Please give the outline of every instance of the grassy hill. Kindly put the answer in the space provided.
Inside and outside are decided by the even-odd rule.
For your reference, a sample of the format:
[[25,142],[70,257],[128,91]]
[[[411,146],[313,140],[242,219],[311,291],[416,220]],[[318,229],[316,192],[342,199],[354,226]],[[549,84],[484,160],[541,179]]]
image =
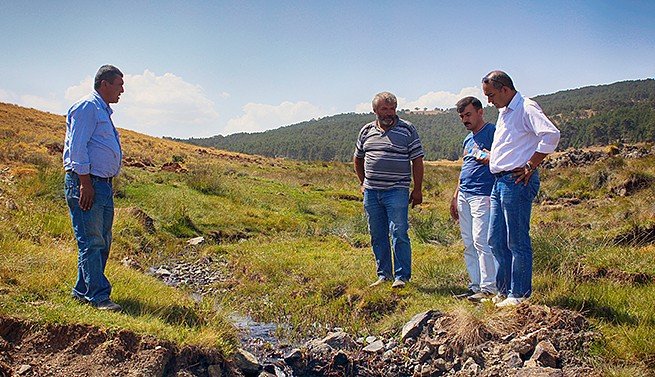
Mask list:
[[[614,143],[618,141],[631,143],[648,141],[655,142],[655,79],[618,82],[608,85],[602,85],[562,91],[552,94],[538,96],[534,98],[562,132],[560,151],[570,147],[582,147]],[[225,136],[220,135],[208,138],[181,140],[192,144],[273,157],[283,157],[303,160],[350,161],[358,131],[366,123],[374,120],[374,114],[357,114],[351,113],[326,117],[259,133],[241,133]],[[456,160],[460,154],[460,145],[466,133],[454,109],[432,114],[401,112],[399,116],[412,122],[417,127],[426,151],[426,158],[431,160],[442,159]],[[495,123],[497,116],[497,109],[488,106],[485,110],[485,120]]]
[[[127,329],[180,343],[216,346],[228,355],[239,343],[229,317],[234,312],[262,321],[283,324],[279,334],[297,338],[324,334],[327,328],[339,327],[359,336],[397,331],[415,313],[435,308],[443,311],[462,310],[483,319],[496,309],[455,300],[451,294],[464,292],[467,278],[462,258],[462,246],[456,225],[449,220],[448,205],[460,170],[456,163],[428,163],[426,167],[424,205],[410,211],[414,269],[412,282],[405,290],[369,289],[368,284],[375,279],[374,264],[352,165],[335,162],[311,163],[251,156],[154,138],[120,129],[127,163],[116,182],[117,206],[112,253],[107,270],[114,287],[113,298],[126,309],[123,313],[100,313],[69,298],[76,271],[76,249],[62,191],[61,146],[65,127],[64,117],[0,103],[0,299],[0,314],[46,323],[84,323],[112,329]],[[543,171],[539,202],[534,207],[532,229],[535,256],[534,303],[580,310],[604,336],[593,346],[598,368],[610,376],[648,375],[655,371],[655,311],[651,302],[655,294],[655,245],[650,233],[655,227],[655,159],[652,154],[639,158],[612,157],[597,162]],[[147,273],[150,268],[179,262],[195,266],[202,262],[221,277],[210,284],[211,291],[195,302],[189,294],[193,287],[171,288]],[[190,246],[188,239],[203,235],[207,242]],[[621,196],[614,193],[622,186],[631,188]],[[169,170],[161,170],[166,163],[178,163]]]

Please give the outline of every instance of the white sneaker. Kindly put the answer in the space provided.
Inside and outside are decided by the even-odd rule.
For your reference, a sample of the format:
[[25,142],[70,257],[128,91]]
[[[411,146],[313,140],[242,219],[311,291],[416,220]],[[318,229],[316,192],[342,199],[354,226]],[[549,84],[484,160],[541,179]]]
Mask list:
[[400,279],[397,279],[393,282],[392,287],[393,288],[402,288],[406,285],[405,281],[404,281]]
[[383,276],[382,276],[378,278],[379,279],[369,285],[369,287],[375,287],[384,283],[390,280]]
[[526,300],[526,298],[519,298],[509,297],[504,300],[500,302],[495,304],[495,306],[499,308],[516,306],[520,304]]
[[[505,300],[507,297],[506,295],[498,293],[493,297],[490,300],[493,304],[497,304]],[[484,302],[489,301],[489,300],[485,300],[481,301]]]

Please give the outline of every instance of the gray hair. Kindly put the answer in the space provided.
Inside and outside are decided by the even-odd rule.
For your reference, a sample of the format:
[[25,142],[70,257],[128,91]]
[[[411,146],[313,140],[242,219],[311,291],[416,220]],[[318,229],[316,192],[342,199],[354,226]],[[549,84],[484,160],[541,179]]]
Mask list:
[[482,79],[482,83],[490,83],[495,89],[500,90],[504,86],[505,86],[512,90],[516,91],[512,80],[507,73],[499,70],[496,70],[489,73]]
[[377,94],[376,94],[372,101],[372,105],[374,112],[376,109],[378,104],[382,99],[385,103],[397,106],[397,99],[395,95],[389,92],[381,92]]
[[94,89],[99,89],[102,81],[104,80],[112,83],[116,77],[123,77],[123,73],[116,67],[112,65],[104,65],[100,67],[95,76]]

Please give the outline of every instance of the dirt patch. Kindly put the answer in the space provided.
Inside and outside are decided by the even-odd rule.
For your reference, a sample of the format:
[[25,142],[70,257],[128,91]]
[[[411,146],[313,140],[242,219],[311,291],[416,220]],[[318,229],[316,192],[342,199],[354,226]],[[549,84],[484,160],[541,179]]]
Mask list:
[[189,346],[179,347],[169,342],[123,330],[116,332],[105,331],[89,325],[41,325],[7,317],[0,317],[0,376],[205,376],[210,375],[208,370],[220,371],[227,376],[239,375],[217,350]]
[[648,226],[637,226],[624,233],[619,235],[614,238],[614,242],[620,245],[642,246],[655,243],[655,224]]

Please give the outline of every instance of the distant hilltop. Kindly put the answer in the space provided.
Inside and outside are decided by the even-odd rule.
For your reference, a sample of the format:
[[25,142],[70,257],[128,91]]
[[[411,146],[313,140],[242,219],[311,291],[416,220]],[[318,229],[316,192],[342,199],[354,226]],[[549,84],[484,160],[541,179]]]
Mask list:
[[[605,145],[618,142],[633,143],[649,141],[655,141],[655,79],[625,81],[604,85],[584,87],[533,97],[562,132],[559,151],[570,147],[584,147],[594,145]],[[177,139],[191,144],[271,157],[280,157],[303,160],[350,161],[358,132],[365,123],[374,120],[374,113],[365,114],[347,113],[304,122],[258,133],[243,133],[205,138]],[[399,110],[399,115],[417,127],[429,160],[444,159],[457,160],[460,155],[461,143],[466,133],[454,109],[445,110],[417,108]],[[485,121],[496,122],[497,110],[491,107],[485,107]]]

